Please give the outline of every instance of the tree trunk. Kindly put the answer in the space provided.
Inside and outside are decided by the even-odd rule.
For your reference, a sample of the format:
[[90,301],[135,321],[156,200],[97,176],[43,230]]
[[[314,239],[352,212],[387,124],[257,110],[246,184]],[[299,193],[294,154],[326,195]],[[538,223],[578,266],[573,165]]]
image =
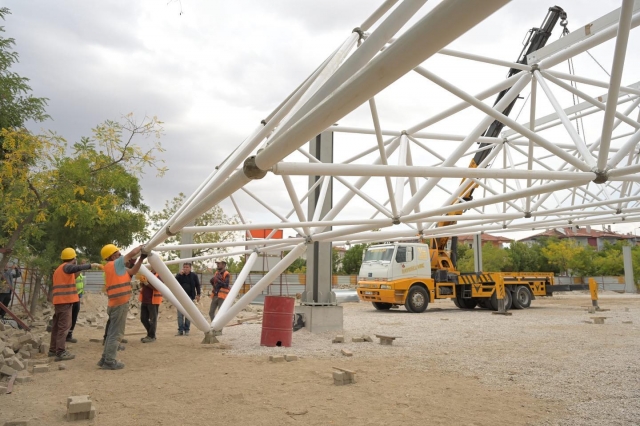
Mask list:
[[32,279],[32,295],[30,308],[30,312],[32,316],[35,316],[37,306],[38,296],[40,286],[42,278],[39,274],[35,276],[35,280]]

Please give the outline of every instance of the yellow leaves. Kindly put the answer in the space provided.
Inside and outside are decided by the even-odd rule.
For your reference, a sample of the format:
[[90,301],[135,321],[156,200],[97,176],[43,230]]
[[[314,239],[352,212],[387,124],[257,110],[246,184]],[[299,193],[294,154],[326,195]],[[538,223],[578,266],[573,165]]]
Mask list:
[[46,217],[47,218],[44,210],[41,211],[37,213],[39,214],[36,215],[35,222],[37,223],[41,223],[46,221]]
[[85,193],[85,188],[81,186],[78,186],[74,188],[74,195],[80,194],[78,195],[84,195]]

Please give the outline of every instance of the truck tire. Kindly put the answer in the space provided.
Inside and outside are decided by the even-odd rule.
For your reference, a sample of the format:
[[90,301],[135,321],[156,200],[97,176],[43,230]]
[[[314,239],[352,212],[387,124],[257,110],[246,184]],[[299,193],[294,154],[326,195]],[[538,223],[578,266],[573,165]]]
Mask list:
[[426,290],[422,287],[418,285],[414,285],[409,291],[405,302],[405,306],[408,311],[414,313],[420,313],[424,312],[427,308],[429,301],[429,296]]
[[457,297],[453,299],[454,304],[460,309],[467,310],[473,309],[478,305],[478,301],[475,299],[471,298],[467,299]]
[[517,286],[513,294],[513,299],[512,304],[513,308],[518,309],[525,309],[530,307],[532,299],[532,295],[530,289],[526,286]]
[[390,303],[376,302],[372,302],[372,303],[376,310],[390,310],[392,306],[392,304]]
[[[505,287],[505,310],[508,311],[512,306],[512,297],[511,292],[507,289]],[[495,290],[490,299],[490,303],[492,310],[497,311],[498,311],[498,307],[497,290],[496,292]]]
[[478,306],[483,309],[492,309],[491,302],[492,301],[488,298],[482,298],[478,299]]

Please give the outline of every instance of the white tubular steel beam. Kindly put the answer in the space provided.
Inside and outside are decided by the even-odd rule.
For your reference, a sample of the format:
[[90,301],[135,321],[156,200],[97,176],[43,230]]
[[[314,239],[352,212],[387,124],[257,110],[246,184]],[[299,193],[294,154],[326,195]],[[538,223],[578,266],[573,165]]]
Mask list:
[[[447,167],[454,166],[457,162],[475,142],[474,142],[491,124],[494,120],[491,115],[486,115],[469,134],[462,143],[458,145],[445,161],[442,163],[442,167]],[[531,74],[524,72],[520,78],[502,98],[495,104],[493,108],[489,107],[492,112],[502,111],[508,106],[510,102],[518,96],[520,92],[531,80]],[[423,184],[415,195],[404,205],[400,211],[402,215],[413,210],[435,186],[439,182],[440,178],[430,178],[427,182]],[[443,88],[448,90],[446,86],[451,86],[447,84]],[[419,66],[417,70],[423,69]]]
[[385,14],[396,4],[398,0],[387,0],[377,9],[362,23],[360,27],[362,31],[366,31]]
[[[283,175],[282,178],[291,201],[300,222],[306,222],[306,217],[304,213],[301,205],[299,201],[291,180],[288,175]],[[303,228],[305,235],[309,235],[310,231],[309,228]]]
[[[545,72],[540,73],[547,79],[566,90],[585,100],[603,111],[606,109],[606,104],[597,100],[578,89]],[[613,108],[615,117],[635,128],[640,128],[640,123],[617,111],[614,104]],[[612,124],[612,131],[615,127],[615,124]]]
[[458,178],[492,178],[525,179],[529,177],[536,179],[563,180],[584,180],[595,179],[596,175],[592,172],[550,171],[543,170],[495,169],[471,169],[459,167],[439,167],[379,165],[318,163],[292,163],[285,162],[276,164],[273,168],[273,173],[277,175],[359,176],[387,176],[391,177]]
[[536,144],[544,148],[570,164],[574,165],[578,169],[586,172],[590,171],[589,166],[542,137],[501,113],[494,109],[486,105],[465,92],[452,85],[429,71],[421,67],[417,67],[416,71],[425,77],[449,91],[499,121],[515,130],[524,136],[534,140]]
[[[400,137],[400,147],[398,159],[398,167],[405,168],[407,163],[408,142],[406,134]],[[398,176],[396,178],[394,199],[397,206],[403,206],[404,187],[405,183],[402,177]],[[350,165],[347,167],[351,167],[355,165]]]
[[[609,92],[613,98],[617,98],[620,88],[626,53],[628,42],[628,38],[631,27],[631,21],[634,3],[634,0],[623,0],[620,15],[612,68],[610,80],[610,88]],[[616,104],[612,102],[606,106],[601,136],[601,143],[597,163],[598,170],[604,171],[607,164],[613,128],[613,123],[616,111]]]
[[[410,138],[419,139],[429,139],[439,141],[445,140],[448,141],[461,141],[465,139],[466,135],[452,134],[448,133],[416,132],[409,135]],[[332,126],[331,131],[338,133],[353,133],[367,135],[372,135],[376,134],[375,128],[373,129],[362,128],[347,126]],[[482,136],[477,139],[477,142],[498,144],[503,143],[503,139],[498,137],[488,137]],[[404,132],[386,129],[381,129],[380,132],[382,136],[401,136]],[[364,151],[367,153],[371,153],[376,149]],[[472,106],[465,102],[464,103],[468,107]],[[344,161],[346,164],[352,161]]]
[[[250,246],[282,244],[282,240],[262,239],[253,239],[255,240],[214,243],[185,244],[181,245],[167,245],[159,246],[154,250],[159,251],[167,251],[185,249],[203,249],[212,248],[231,247]],[[304,242],[305,238],[291,238],[286,241],[292,243],[297,243]]]
[[[612,38],[616,36],[618,29],[618,25],[614,25],[609,28],[563,50],[539,62],[540,69],[547,69],[559,64]],[[634,28],[640,24],[640,13],[636,13],[632,18],[630,27]]]
[[174,295],[175,297],[189,315],[194,325],[200,330],[206,333],[210,330],[209,322],[204,317],[195,304],[185,292],[177,281],[172,273],[163,262],[160,256],[153,252],[148,255],[147,260],[154,269],[160,276],[165,284]]
[[139,271],[147,278],[148,282],[152,284],[155,289],[162,293],[163,297],[166,299],[181,312],[191,321],[193,321],[191,316],[177,299],[170,289],[152,273],[147,268],[145,265],[141,265],[140,269]]
[[303,243],[298,245],[293,249],[272,269],[261,279],[244,295],[223,314],[215,317],[211,325],[212,330],[219,331],[232,319],[258,296],[266,287],[298,258],[302,255],[307,246]]
[[[249,257],[240,273],[232,285],[230,291],[216,315],[223,315],[231,307],[239,293],[245,281],[257,259],[258,253],[254,251]],[[213,320],[212,325],[213,327]]]
[[[478,200],[469,201],[464,204],[464,208],[467,209],[489,205],[517,198],[557,191],[573,187],[588,182],[589,180],[584,181],[563,181],[551,184],[536,186],[518,191],[514,191],[510,193],[488,197]],[[409,215],[402,217],[400,221],[410,221],[423,219],[427,219],[431,216],[444,214],[461,209],[459,205],[453,205],[451,206],[446,206],[417,214]]]
[[[375,102],[375,98],[371,98],[369,101],[370,108],[379,152],[381,164],[386,166],[388,162],[385,150],[384,143],[380,126],[376,103]],[[393,186],[390,178],[386,176],[385,181],[393,217],[398,215],[397,207],[393,195]]]
[[444,55],[466,59],[475,61],[497,65],[504,66],[508,68],[512,68],[521,70],[526,71],[531,71],[531,66],[514,62],[506,61],[465,52],[462,52],[450,49],[442,49],[437,53]]
[[256,156],[256,166],[262,170],[267,170],[297,148],[352,111],[470,29],[507,3],[509,0],[486,0],[480,3],[472,0],[450,0],[440,4],[408,30],[394,43],[374,58],[345,84],[279,137],[273,140],[269,146]]
[[[558,116],[574,143],[578,151],[582,156],[586,163],[590,168],[594,168],[596,165],[595,159],[587,147],[584,141],[577,132],[557,100],[543,78],[540,72],[536,69],[533,73],[537,81],[540,85],[552,105]],[[617,94],[613,97],[617,99]],[[611,103],[615,106],[615,103]]]
[[[610,88],[609,83],[581,76],[570,74],[565,73],[554,70],[544,70],[545,72],[558,78],[564,80],[572,81],[576,82],[604,88],[608,89]],[[640,83],[635,83],[628,86],[620,86],[619,91],[625,94],[630,95],[640,95]],[[608,95],[606,99],[609,99]]]
[[[335,71],[325,84],[316,91],[286,122],[291,125],[285,125],[272,137],[276,139],[308,113],[327,98],[342,85],[364,67],[380,50],[394,34],[398,32],[417,11],[425,4],[427,0],[415,0],[411,1],[404,1],[373,31],[350,57],[345,60],[343,65]],[[353,45],[358,39],[360,34],[354,33]]]
[[609,162],[608,161],[607,167],[611,169],[616,167],[628,154],[634,150],[640,142],[640,130],[639,130],[630,137],[618,151],[618,152],[614,154]]

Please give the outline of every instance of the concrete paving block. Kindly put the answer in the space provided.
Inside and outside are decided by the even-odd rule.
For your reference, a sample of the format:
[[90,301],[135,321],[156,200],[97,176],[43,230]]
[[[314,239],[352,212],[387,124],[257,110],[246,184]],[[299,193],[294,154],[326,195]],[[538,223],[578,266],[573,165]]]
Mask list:
[[71,396],[67,398],[67,414],[71,414],[87,412],[91,410],[92,406],[92,402],[89,395],[84,395],[80,396]]
[[2,353],[2,355],[6,358],[14,357],[15,353],[11,347],[5,347]]
[[59,365],[58,363],[58,369],[61,370],[66,370],[66,365],[64,363],[60,363]]
[[353,353],[351,351],[344,349],[341,350],[342,355],[349,357],[353,356]]
[[4,385],[0,385],[0,395],[2,395],[6,394],[8,387]]
[[344,336],[342,335],[337,335],[332,341],[332,343],[344,343]]
[[27,375],[20,376],[20,375],[15,378],[16,383],[26,383],[32,381],[32,377],[33,376]]
[[26,367],[23,361],[22,361],[15,356],[8,360],[12,362],[8,362],[6,363],[15,369],[21,371],[19,370],[24,370]]
[[298,356],[296,355],[284,355],[285,359],[287,362],[298,361]]
[[365,342],[373,342],[373,340],[370,336],[366,335],[363,335],[362,338],[364,341]]
[[285,357],[283,356],[276,356],[270,355],[269,357],[269,361],[274,362],[283,362],[285,361]]
[[4,426],[28,426],[29,423],[28,420],[19,420],[15,421],[15,420],[13,421],[8,421],[4,423]]
[[345,377],[345,373],[343,372],[333,372],[333,375],[334,385],[340,386],[345,384],[344,381]]
[[8,365],[3,365],[0,369],[0,376],[11,376],[16,373],[18,371]]
[[93,343],[101,343],[102,341],[102,339],[95,338],[91,338],[89,341]]
[[47,364],[43,364],[45,365],[34,365],[33,370],[33,372],[34,374],[39,373],[49,372],[49,365]]
[[633,324],[633,321],[624,321],[621,323],[626,324]]
[[353,339],[352,337],[352,342],[359,343],[364,342],[364,339],[360,337],[354,337]]
[[23,359],[27,359],[31,358],[31,353],[28,351],[27,351],[23,349],[25,348],[21,349],[19,353]]

